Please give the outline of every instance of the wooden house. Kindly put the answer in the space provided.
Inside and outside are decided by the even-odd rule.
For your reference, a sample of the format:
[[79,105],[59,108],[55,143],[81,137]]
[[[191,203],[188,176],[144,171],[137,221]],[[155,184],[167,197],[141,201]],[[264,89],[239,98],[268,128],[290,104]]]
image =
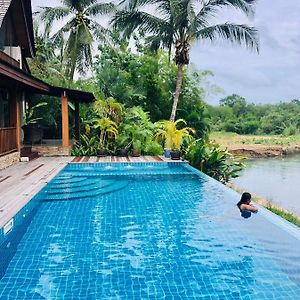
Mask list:
[[24,101],[28,95],[33,93],[56,96],[61,98],[62,130],[62,147],[68,150],[70,144],[69,131],[68,100],[71,99],[75,104],[75,134],[78,139],[79,135],[79,102],[92,102],[94,98],[93,94],[81,91],[52,86],[32,76],[29,68],[26,59],[34,57],[35,53],[31,1],[29,0],[0,0],[0,169],[5,167],[19,160],[22,146],[21,141],[21,129],[24,110]]

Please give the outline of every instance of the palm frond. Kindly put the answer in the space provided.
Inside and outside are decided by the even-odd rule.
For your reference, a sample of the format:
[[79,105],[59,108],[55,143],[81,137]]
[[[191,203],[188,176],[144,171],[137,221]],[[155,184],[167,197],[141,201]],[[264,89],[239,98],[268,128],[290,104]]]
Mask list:
[[123,10],[132,10],[130,11],[137,9],[137,8],[145,6],[145,5],[154,3],[158,0],[123,0],[119,2],[118,6]]
[[91,21],[90,26],[92,32],[95,39],[99,41],[99,42],[113,44],[113,39],[112,32],[107,28],[106,28],[100,24],[95,21]]
[[65,6],[69,7],[74,11],[84,11],[85,8],[97,2],[96,0],[64,0],[61,2],[63,2]]
[[104,15],[109,14],[115,12],[116,8],[116,6],[112,3],[96,3],[86,8],[85,12],[83,13],[89,16]]
[[52,26],[52,25],[55,20],[59,20],[65,17],[71,13],[70,9],[67,7],[40,7],[40,10],[35,12],[41,19],[41,20],[45,22],[46,27],[48,27],[48,31]]
[[256,2],[256,0],[210,0],[206,2],[202,1],[203,6],[202,7],[198,13],[195,18],[195,24],[198,28],[200,27],[204,27],[209,26],[209,23],[208,23],[210,19],[216,17],[217,14],[222,8],[227,7],[232,7],[240,10],[246,14],[246,15],[250,16],[254,14],[254,5]]
[[113,27],[118,30],[126,32],[124,34],[128,36],[138,28],[147,33],[160,33],[160,29],[163,25],[167,25],[166,21],[158,17],[146,12],[140,11],[118,11],[115,15],[112,20]]
[[258,33],[256,29],[252,27],[245,25],[241,25],[230,23],[223,24],[219,24],[212,26],[207,27],[200,30],[196,33],[196,38],[208,39],[212,41],[219,37],[228,40],[233,43],[237,43],[253,49],[259,52],[259,48]]
[[53,35],[51,38],[52,42],[56,44],[61,44],[63,37],[65,33],[70,31],[74,25],[74,19],[73,19],[69,21],[61,28],[55,33]]

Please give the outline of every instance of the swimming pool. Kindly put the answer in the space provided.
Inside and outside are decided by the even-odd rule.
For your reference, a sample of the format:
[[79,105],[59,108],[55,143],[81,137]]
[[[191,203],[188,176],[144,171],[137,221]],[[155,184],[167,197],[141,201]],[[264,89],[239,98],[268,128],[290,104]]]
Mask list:
[[120,163],[116,164],[70,164],[53,179],[14,219],[14,228],[5,235],[2,230],[0,237],[0,299],[212,299],[300,299],[300,246],[299,229],[282,221],[261,208],[259,213],[246,220],[241,218],[235,204],[239,199],[239,195],[184,163]]

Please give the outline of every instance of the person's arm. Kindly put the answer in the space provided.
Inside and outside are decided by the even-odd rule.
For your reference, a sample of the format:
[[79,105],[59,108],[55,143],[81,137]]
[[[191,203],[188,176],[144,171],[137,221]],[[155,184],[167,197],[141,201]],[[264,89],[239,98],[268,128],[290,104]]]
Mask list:
[[256,213],[258,210],[255,206],[246,204],[242,204],[240,207],[241,210],[246,210]]

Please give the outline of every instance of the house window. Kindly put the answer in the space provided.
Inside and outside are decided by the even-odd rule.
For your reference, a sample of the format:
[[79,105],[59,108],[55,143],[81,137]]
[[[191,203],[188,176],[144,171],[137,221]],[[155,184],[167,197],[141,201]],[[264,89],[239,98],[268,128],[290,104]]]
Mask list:
[[11,126],[10,125],[10,107],[9,100],[10,96],[8,91],[5,89],[1,89],[0,87],[0,128],[7,127]]

